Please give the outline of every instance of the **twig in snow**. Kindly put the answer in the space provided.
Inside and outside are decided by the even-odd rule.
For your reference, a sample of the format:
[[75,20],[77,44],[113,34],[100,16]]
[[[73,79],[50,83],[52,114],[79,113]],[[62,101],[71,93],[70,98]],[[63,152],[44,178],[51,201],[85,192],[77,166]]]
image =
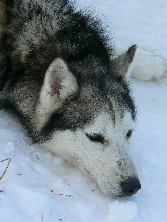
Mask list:
[[1,163],[7,161],[8,161],[7,168],[6,166],[5,170],[0,178],[1,181],[3,177],[7,171],[8,168],[11,161],[11,158],[6,158],[8,159],[5,159],[1,161],[0,162]]
[[59,194],[54,193],[54,190],[50,191],[55,194],[53,195],[63,196],[73,198],[75,197],[72,195]]

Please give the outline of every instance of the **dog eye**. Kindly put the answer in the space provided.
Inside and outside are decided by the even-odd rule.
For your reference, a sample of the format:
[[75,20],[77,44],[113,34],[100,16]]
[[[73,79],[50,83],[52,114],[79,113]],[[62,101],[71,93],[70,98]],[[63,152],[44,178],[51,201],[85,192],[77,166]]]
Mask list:
[[93,142],[95,142],[99,143],[104,144],[105,140],[103,136],[100,134],[93,134],[91,135],[86,133],[86,135],[89,139],[90,140]]
[[130,138],[132,134],[132,130],[129,130],[126,136],[127,140],[128,139]]

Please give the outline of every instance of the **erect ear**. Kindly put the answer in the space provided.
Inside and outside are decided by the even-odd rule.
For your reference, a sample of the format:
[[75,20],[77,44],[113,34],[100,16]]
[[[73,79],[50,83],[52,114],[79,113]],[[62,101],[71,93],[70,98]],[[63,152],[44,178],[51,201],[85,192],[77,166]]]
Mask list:
[[43,124],[50,115],[55,111],[62,107],[63,104],[66,99],[75,96],[78,92],[78,85],[76,79],[72,73],[69,70],[66,63],[62,59],[58,58],[51,63],[51,64],[46,72],[45,76],[44,83],[41,90],[39,101],[36,111],[36,114],[41,123],[40,125]]
[[128,81],[129,77],[130,77],[131,67],[132,62],[136,51],[137,47],[136,45],[133,45],[124,53],[120,55],[116,58],[112,59],[110,65],[110,71],[111,73],[114,77],[123,81]]

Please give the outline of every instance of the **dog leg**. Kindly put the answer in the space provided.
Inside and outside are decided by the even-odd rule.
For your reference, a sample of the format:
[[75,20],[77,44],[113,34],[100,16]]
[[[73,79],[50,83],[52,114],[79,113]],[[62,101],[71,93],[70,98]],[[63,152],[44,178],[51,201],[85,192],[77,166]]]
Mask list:
[[[163,78],[167,77],[167,61],[161,57],[156,55],[152,52],[147,51],[138,47],[135,54],[131,70],[131,77],[144,81],[151,80],[159,80]],[[126,50],[120,47],[116,47],[116,51],[117,49],[118,53],[121,53]]]

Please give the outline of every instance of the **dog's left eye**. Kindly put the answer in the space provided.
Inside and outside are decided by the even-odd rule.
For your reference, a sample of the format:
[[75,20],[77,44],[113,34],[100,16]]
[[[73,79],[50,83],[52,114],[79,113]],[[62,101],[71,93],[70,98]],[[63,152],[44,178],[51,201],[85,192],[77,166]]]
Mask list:
[[127,140],[128,139],[130,138],[132,134],[132,130],[129,130],[126,136]]
[[93,135],[89,134],[86,133],[86,135],[89,139],[90,140],[93,142],[101,143],[104,144],[105,140],[103,136],[100,134],[91,134]]

